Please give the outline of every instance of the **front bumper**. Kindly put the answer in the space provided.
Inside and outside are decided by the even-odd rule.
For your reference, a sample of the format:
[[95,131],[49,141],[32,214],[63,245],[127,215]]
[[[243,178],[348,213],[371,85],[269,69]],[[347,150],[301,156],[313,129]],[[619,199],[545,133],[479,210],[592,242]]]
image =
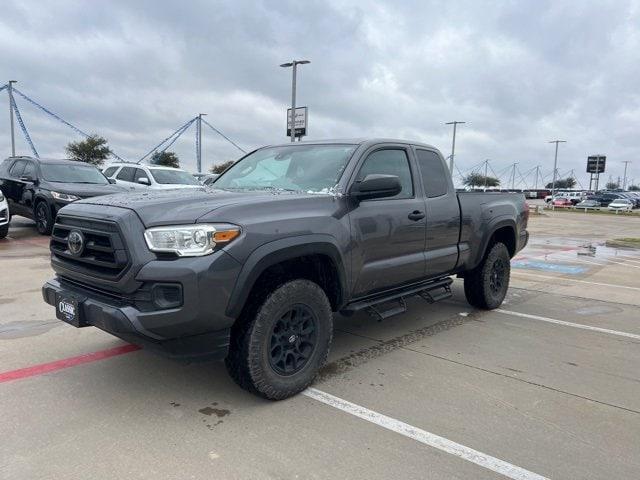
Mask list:
[[[154,260],[141,267],[135,275],[135,281],[141,287],[130,293],[115,292],[101,288],[81,278],[71,278],[60,272],[58,276],[44,284],[42,291],[45,302],[57,308],[61,298],[70,298],[77,302],[79,315],[78,327],[94,326],[125,340],[170,356],[191,360],[221,359],[227,356],[231,326],[235,320],[225,314],[231,291],[240,269],[238,262],[222,250],[209,256],[178,259],[172,261]],[[168,283],[181,286],[181,304],[174,308],[161,308],[151,302],[148,291],[151,286]]]
[[[60,297],[72,297],[78,301],[79,313],[81,321],[80,327],[93,326],[129,342],[157,352],[166,356],[192,361],[197,360],[220,360],[226,357],[228,350],[230,335],[230,328],[195,335],[173,338],[162,338],[145,329],[140,320],[143,313],[131,306],[117,306],[107,300],[88,295],[84,289],[62,285],[58,279],[52,279],[43,286],[42,291],[45,302],[55,307]],[[179,321],[179,310],[168,310],[160,314],[165,322]]]

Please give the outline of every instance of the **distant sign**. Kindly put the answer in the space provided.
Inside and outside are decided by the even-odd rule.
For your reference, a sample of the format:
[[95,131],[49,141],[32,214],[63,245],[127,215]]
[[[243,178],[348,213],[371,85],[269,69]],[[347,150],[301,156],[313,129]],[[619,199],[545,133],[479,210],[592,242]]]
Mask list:
[[586,173],[602,173],[605,171],[606,157],[607,156],[599,155],[588,156],[587,166]]
[[[296,107],[295,118],[295,136],[298,137],[302,136],[306,136],[307,132],[308,124],[308,107]],[[291,137],[291,111],[290,107],[287,111],[287,126],[286,135]]]

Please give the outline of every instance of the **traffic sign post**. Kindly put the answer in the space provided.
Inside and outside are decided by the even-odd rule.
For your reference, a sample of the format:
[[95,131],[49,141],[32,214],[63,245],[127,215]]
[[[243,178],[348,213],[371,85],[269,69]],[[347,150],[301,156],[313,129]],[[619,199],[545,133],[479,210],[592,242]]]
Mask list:
[[[297,107],[295,114],[295,124],[294,133],[295,137],[299,138],[307,135],[308,121],[308,107]],[[291,107],[287,111],[287,124],[286,135],[291,137]]]

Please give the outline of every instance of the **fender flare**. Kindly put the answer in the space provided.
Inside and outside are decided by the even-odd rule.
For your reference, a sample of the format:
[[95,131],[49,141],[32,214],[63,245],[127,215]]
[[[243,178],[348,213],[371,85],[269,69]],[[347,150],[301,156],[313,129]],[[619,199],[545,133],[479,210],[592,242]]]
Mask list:
[[348,283],[345,262],[335,238],[329,235],[319,234],[314,234],[286,238],[267,243],[259,247],[252,252],[244,263],[231,294],[225,313],[232,318],[237,318],[240,314],[252,289],[260,275],[268,268],[279,263],[298,257],[316,254],[328,256],[333,262],[338,273],[338,299],[337,303],[338,309],[344,302]]
[[470,268],[475,268],[482,260],[486,255],[490,240],[496,231],[505,227],[509,227],[513,232],[515,245],[517,245],[517,229],[515,220],[508,217],[503,216],[493,219],[493,220],[486,229],[487,234],[484,237],[482,241],[481,247],[476,255]]

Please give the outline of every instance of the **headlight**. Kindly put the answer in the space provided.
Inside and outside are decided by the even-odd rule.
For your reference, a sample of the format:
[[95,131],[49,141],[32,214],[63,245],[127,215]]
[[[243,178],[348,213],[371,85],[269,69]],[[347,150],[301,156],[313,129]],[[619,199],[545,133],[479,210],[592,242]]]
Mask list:
[[213,252],[217,246],[223,246],[239,236],[241,231],[239,226],[227,224],[197,224],[193,225],[185,225],[158,227],[151,228],[146,230],[144,236],[149,249],[154,252],[167,252],[187,257],[207,255]]
[[54,199],[62,201],[71,202],[75,201],[80,199],[80,197],[71,194],[61,193],[53,191],[51,193],[54,198]]

